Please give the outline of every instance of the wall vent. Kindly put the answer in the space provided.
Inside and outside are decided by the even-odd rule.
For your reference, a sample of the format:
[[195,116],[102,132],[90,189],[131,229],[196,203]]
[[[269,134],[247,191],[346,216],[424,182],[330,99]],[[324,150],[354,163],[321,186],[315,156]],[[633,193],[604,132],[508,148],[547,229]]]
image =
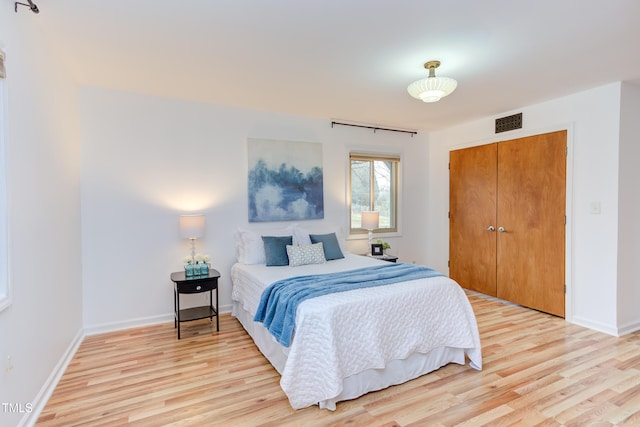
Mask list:
[[495,122],[495,134],[503,132],[522,128],[522,112],[517,114],[496,119]]

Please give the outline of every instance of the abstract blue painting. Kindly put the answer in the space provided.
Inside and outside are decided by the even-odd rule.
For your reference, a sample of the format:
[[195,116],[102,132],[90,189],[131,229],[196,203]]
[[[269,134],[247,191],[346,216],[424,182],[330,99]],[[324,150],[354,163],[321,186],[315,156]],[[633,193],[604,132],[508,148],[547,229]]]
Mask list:
[[301,220],[320,219],[324,218],[322,152],[322,144],[318,143],[257,139],[248,139],[248,183],[249,205],[249,222],[259,222]]

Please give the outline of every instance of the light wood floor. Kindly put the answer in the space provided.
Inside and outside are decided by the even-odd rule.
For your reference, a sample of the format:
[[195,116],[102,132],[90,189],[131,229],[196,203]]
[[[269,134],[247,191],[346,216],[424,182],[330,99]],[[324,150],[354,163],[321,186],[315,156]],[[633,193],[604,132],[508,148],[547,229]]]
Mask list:
[[178,341],[172,323],[94,336],[85,339],[38,420],[40,426],[104,425],[185,426],[324,426],[333,425],[374,426],[480,425],[607,426],[640,426],[640,333],[617,338],[569,324],[562,319],[472,294],[469,298],[476,312],[483,346],[483,371],[479,372],[467,366],[449,365],[415,380],[339,404],[335,412],[312,407],[297,411],[292,410],[279,386],[279,376],[258,351],[238,322],[228,314],[221,316],[221,332],[216,333],[207,320],[182,324],[182,340]]

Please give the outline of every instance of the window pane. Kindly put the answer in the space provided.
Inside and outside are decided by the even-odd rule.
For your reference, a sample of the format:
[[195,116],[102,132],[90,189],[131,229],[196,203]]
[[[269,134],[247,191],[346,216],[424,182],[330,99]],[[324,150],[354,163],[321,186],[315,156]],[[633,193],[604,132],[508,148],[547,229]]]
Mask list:
[[355,160],[351,162],[351,228],[360,228],[361,224],[361,212],[371,210],[371,171],[372,163],[369,161],[361,161]]
[[379,211],[380,215],[379,224],[379,228],[391,228],[395,227],[393,215],[394,211],[393,181],[394,173],[394,162],[382,161],[374,161],[374,176],[375,180],[374,187],[374,210]]
[[396,156],[350,153],[351,178],[350,183],[351,198],[350,215],[350,225],[352,233],[363,233],[361,226],[361,212],[373,210],[380,212],[379,230],[397,231],[397,170],[400,158]]

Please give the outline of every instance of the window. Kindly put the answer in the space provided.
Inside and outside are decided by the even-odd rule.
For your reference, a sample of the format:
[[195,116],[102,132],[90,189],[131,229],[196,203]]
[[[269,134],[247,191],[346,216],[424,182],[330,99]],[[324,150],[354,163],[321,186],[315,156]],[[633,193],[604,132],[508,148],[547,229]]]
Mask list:
[[350,232],[354,234],[367,232],[361,228],[361,212],[374,210],[379,212],[379,225],[378,232],[397,232],[398,169],[400,161],[400,157],[396,155],[350,153]]
[[0,311],[8,306],[10,301],[9,295],[8,274],[8,260],[7,215],[6,182],[6,171],[4,153],[5,155],[4,144],[4,138],[6,134],[5,118],[6,110],[6,99],[4,53],[0,50]]

